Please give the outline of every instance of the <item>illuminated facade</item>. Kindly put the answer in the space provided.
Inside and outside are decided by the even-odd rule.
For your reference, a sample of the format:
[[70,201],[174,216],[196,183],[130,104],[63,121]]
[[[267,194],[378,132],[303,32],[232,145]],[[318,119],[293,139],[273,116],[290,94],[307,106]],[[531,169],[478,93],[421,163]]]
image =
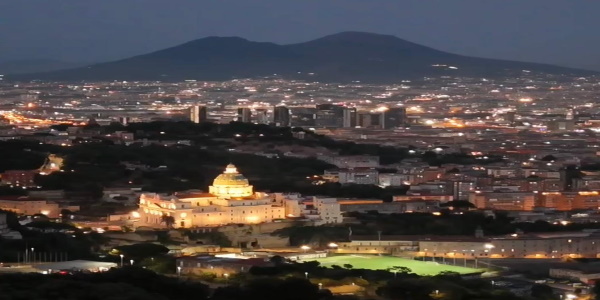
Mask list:
[[600,256],[600,235],[588,232],[570,232],[568,233],[542,233],[527,235],[518,235],[484,238],[458,236],[454,237],[448,236],[397,236],[380,238],[375,236],[353,238],[351,242],[339,242],[338,253],[397,254],[408,254],[425,257],[469,259],[482,258],[563,258],[567,257],[574,258],[596,258]]
[[168,225],[177,228],[184,228],[208,226],[216,226],[228,224],[248,224],[268,222],[285,218],[285,207],[267,194],[253,191],[253,187],[243,175],[238,172],[235,166],[230,164],[223,173],[218,176],[209,187],[209,193],[190,193],[165,196],[152,193],[141,194],[139,208],[140,218],[138,222],[140,226],[163,227]]
[[0,196],[0,209],[2,210],[11,211],[21,215],[28,215],[43,214],[51,218],[59,218],[61,209],[58,204],[42,199],[33,198],[25,196]]

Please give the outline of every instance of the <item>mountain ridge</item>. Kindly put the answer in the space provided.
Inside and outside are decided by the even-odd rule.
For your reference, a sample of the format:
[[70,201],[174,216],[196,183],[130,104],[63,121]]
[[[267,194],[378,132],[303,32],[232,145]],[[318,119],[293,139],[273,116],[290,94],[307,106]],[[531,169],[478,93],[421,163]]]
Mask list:
[[175,81],[190,79],[203,80],[228,80],[238,78],[277,76],[290,79],[298,79],[331,82],[363,81],[376,83],[395,82],[399,80],[448,75],[471,77],[484,77],[515,76],[525,70],[556,74],[569,74],[577,76],[597,74],[599,72],[542,64],[464,56],[446,52],[388,35],[351,31],[347,31],[304,42],[284,45],[267,42],[255,42],[239,37],[222,37],[212,36],[194,40],[175,46],[129,58],[72,69],[21,75],[9,75],[6,79],[23,80],[152,80]]

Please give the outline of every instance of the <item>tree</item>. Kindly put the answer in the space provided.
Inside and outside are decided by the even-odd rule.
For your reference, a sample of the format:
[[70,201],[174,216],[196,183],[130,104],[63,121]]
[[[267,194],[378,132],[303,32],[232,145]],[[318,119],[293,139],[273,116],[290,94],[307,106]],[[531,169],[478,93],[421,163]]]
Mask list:
[[540,159],[543,161],[555,161],[558,159],[555,156],[551,155],[547,155],[542,158]]
[[553,290],[550,286],[542,284],[534,284],[531,288],[531,295],[533,298],[546,300],[547,299],[553,299],[554,297]]
[[353,267],[353,265],[349,264],[343,264],[343,267],[347,269],[352,269]]
[[273,255],[269,260],[272,264],[276,266],[280,266],[284,264],[285,264],[285,258],[281,256],[277,255]]
[[412,270],[410,268],[402,266],[393,266],[393,267],[386,269],[390,272],[394,273],[395,275],[398,273],[404,274],[408,274],[412,273]]
[[593,299],[598,300],[600,300],[600,282],[596,282],[592,290],[594,297]]
[[172,228],[175,223],[175,220],[173,216],[163,215],[161,217],[161,222],[165,223],[165,224],[168,228]]
[[61,219],[64,223],[65,222],[70,219],[73,214],[70,210],[66,209],[61,209],[60,214]]

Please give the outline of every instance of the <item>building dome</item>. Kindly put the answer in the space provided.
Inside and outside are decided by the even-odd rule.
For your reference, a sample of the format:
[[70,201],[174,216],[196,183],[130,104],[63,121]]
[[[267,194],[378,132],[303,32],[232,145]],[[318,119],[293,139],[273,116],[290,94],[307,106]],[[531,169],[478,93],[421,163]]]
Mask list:
[[215,178],[213,182],[213,185],[209,187],[209,192],[218,196],[227,198],[236,197],[245,197],[253,195],[253,188],[245,177],[237,171],[237,168],[232,164],[228,164],[224,172]]
[[249,182],[243,175],[238,172],[236,167],[232,164],[229,164],[224,172],[215,178],[213,182],[213,186],[248,186]]

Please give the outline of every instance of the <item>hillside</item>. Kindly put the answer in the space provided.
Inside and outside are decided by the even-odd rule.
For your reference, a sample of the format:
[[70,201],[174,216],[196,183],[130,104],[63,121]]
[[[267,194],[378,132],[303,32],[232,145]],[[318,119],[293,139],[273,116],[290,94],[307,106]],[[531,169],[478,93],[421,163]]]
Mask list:
[[367,82],[396,82],[400,80],[432,76],[453,75],[475,77],[483,76],[488,77],[511,76],[521,74],[523,70],[555,74],[590,75],[596,72],[540,64],[470,57],[452,54],[403,40],[394,36],[355,32],[343,32],[303,43],[284,45],[250,41],[237,37],[207,37],[170,48],[121,60],[60,71],[8,76],[8,79],[19,80],[153,80],[176,81],[189,79],[202,80],[228,80],[238,78],[277,76],[290,79],[299,79],[335,82],[362,81]]

